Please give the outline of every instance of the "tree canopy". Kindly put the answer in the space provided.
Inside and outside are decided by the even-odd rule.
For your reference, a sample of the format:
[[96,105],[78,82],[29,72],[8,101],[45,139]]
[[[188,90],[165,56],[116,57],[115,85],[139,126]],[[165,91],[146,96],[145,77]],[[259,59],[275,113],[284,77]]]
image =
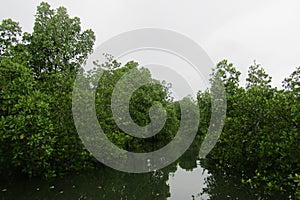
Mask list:
[[[54,9],[48,3],[42,2],[37,9],[32,33],[23,33],[18,22],[5,18],[0,25],[0,149],[0,172],[11,174],[18,172],[31,176],[53,177],[67,173],[101,166],[84,147],[77,133],[72,116],[72,90],[77,73],[83,73],[82,66],[93,50],[95,36],[93,30],[82,30],[79,17],[69,17],[65,7]],[[223,59],[211,73],[212,82],[217,72],[226,87],[227,111],[224,128],[217,144],[204,161],[207,168],[222,171],[227,174],[235,171],[242,175],[241,182],[254,187],[262,186],[269,190],[290,191],[300,197],[300,151],[299,147],[300,137],[300,66],[283,81],[283,89],[272,87],[272,79],[259,64],[254,63],[249,69],[245,88],[240,85],[240,72],[233,64]],[[204,139],[210,122],[212,105],[211,90],[199,91],[196,100],[187,97],[177,102],[170,95],[170,86],[152,78],[150,71],[133,61],[123,64],[108,55],[108,62],[86,73],[85,77],[89,86],[97,88],[95,101],[97,117],[108,138],[121,148],[136,152],[146,152],[156,150],[164,146],[174,138],[181,122],[180,103],[192,105],[189,110],[191,119],[196,105],[201,111],[196,139],[197,147]],[[158,110],[167,115],[165,125],[157,135],[149,138],[136,138],[127,134],[118,127],[110,106],[114,88],[120,79],[132,69],[138,75],[133,79],[145,79],[151,82],[136,90],[130,98],[129,111],[134,122],[142,127],[152,123],[149,114],[152,105],[160,104],[164,110]],[[192,170],[195,164],[182,161],[180,165]],[[99,73],[103,73],[101,79],[95,83]],[[192,127],[185,127],[187,132]],[[183,160],[190,158],[184,156]],[[126,82],[125,86],[131,87]]]

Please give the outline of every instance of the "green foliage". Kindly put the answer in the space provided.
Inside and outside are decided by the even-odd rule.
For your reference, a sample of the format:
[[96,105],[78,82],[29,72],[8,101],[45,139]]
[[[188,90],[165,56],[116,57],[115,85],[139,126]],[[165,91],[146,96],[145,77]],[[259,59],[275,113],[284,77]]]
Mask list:
[[11,168],[24,172],[30,175],[42,174],[45,173],[49,174],[53,172],[51,162],[54,144],[56,141],[54,134],[53,124],[50,118],[50,107],[48,101],[50,96],[35,89],[38,83],[34,79],[30,70],[23,66],[13,62],[8,59],[2,59],[0,67],[1,105],[0,134],[0,143],[1,147],[0,152],[1,156],[0,161],[2,170],[7,170]]
[[18,38],[21,34],[21,28],[18,23],[10,19],[4,19],[1,24],[0,27],[0,54],[3,56],[10,56],[11,54],[10,50],[13,47],[18,43],[19,38]]
[[[52,9],[49,4],[43,2],[38,6],[32,33],[22,33],[19,24],[9,19],[3,20],[0,26],[0,146],[0,173],[18,171],[30,176],[41,175],[47,177],[62,175],[66,172],[96,167],[96,162],[82,144],[75,127],[72,115],[72,92],[76,74],[84,71],[81,67],[92,50],[95,39],[93,31],[89,30],[82,31],[79,18],[70,18],[65,8]],[[232,64],[225,60],[218,64],[211,77],[212,82],[217,72],[226,87],[227,109],[225,125],[218,143],[207,157],[207,163],[212,163],[213,168],[227,172],[238,171],[242,176],[242,182],[254,187],[262,186],[270,190],[292,191],[296,195],[300,196],[299,178],[300,170],[300,151],[298,145],[300,141],[300,115],[299,80],[300,70],[299,66],[283,83],[284,89],[280,90],[271,86],[271,78],[260,65],[255,64],[249,68],[246,87],[241,87],[239,78],[241,74]],[[196,146],[203,141],[210,121],[213,104],[211,96],[218,95],[207,91],[198,91],[197,103],[188,98],[173,103],[169,90],[171,85],[154,80],[147,69],[139,67],[138,63],[131,61],[123,66],[108,55],[108,61],[87,73],[85,78],[91,89],[97,88],[95,99],[97,118],[107,137],[118,146],[129,151],[142,152],[152,151],[161,148],[174,138],[181,121],[181,105],[186,105],[188,113],[187,119],[192,121],[197,104],[201,110]],[[150,107],[157,104],[163,105],[160,112],[165,112],[167,118],[165,126],[157,135],[144,139],[135,138],[123,132],[117,125],[111,110],[111,98],[117,82],[132,69],[136,74],[135,79],[129,81],[149,80],[150,83],[138,88],[131,97],[129,104],[130,115],[135,123],[143,127],[151,122],[149,115]],[[196,163],[188,163],[189,157],[185,155],[180,165],[188,169],[194,168]],[[186,133],[192,132],[193,127],[185,126]],[[222,111],[223,107],[216,105],[216,111]],[[125,87],[131,87],[130,83],[126,82]],[[102,78],[97,81],[100,73]]]
[[[2,170],[17,171],[32,176],[41,175],[47,177],[62,175],[66,172],[77,171],[97,166],[95,160],[85,148],[78,135],[74,123],[72,113],[72,91],[77,72],[83,72],[81,66],[86,60],[92,49],[95,39],[93,31],[89,30],[81,31],[79,17],[70,18],[65,8],[52,9],[48,3],[43,2],[38,6],[32,33],[22,33],[18,24],[9,19],[3,21],[0,27],[0,31],[1,97],[1,104],[0,161]],[[164,146],[176,133],[178,122],[174,107],[170,100],[168,87],[151,78],[150,72],[143,68],[138,68],[138,63],[130,62],[123,66],[112,58],[108,56],[108,61],[93,71],[88,72],[87,81],[98,87],[96,95],[97,114],[100,124],[109,138],[122,148],[129,150],[143,152]],[[158,135],[145,139],[138,139],[128,135],[118,128],[114,121],[110,107],[111,103],[111,96],[116,83],[125,74],[133,68],[137,73],[136,79],[148,79],[151,83],[136,90],[130,100],[130,113],[134,121],[139,125],[144,126],[150,123],[149,110],[152,105],[159,103],[165,108],[167,115],[167,123]],[[95,84],[99,73],[103,73],[101,80]]]
[[[76,74],[92,49],[95,37],[91,30],[81,31],[79,18],[70,18],[65,8],[61,7],[55,10],[51,9],[49,4],[43,2],[38,7],[33,32],[22,34],[18,23],[8,19],[3,21],[0,27],[0,39],[1,55],[0,59],[1,69],[1,128],[1,161],[3,168],[18,170],[29,175],[42,175],[48,177],[56,176],[67,171],[78,170],[93,166],[94,161],[91,155],[86,151],[77,134],[73,121],[71,109],[72,91]],[[22,35],[22,41],[18,39]]]
[[51,115],[51,119],[53,123],[53,129],[56,135],[57,142],[54,147],[52,164],[58,172],[70,171],[75,170],[79,170],[92,167],[93,160],[90,154],[86,151],[77,134],[72,117],[72,90],[76,75],[81,66],[92,51],[93,44],[95,40],[94,33],[90,30],[81,31],[80,22],[79,18],[70,18],[65,7],[60,7],[55,10],[50,8],[50,4],[42,3],[38,6],[32,34],[27,36],[27,40],[26,51],[30,54],[30,58],[28,65],[32,70],[36,80],[40,83],[37,87],[42,91],[52,96],[49,100]]
[[43,2],[38,6],[32,35],[27,36],[28,47],[28,51],[31,57],[29,64],[35,74],[38,78],[42,78],[44,73],[47,75],[52,72],[67,72],[68,76],[75,75],[81,64],[83,64],[90,52],[91,54],[95,38],[94,34],[92,30],[86,30],[81,33],[80,20],[78,17],[70,18],[65,7],[60,7],[55,10],[50,8],[49,4]]
[[[300,151],[298,145],[300,141],[299,116],[299,95],[294,85],[298,85],[298,80],[296,76],[297,72],[293,72],[290,79],[284,80],[288,90],[279,90],[270,86],[271,78],[260,66],[256,65],[250,67],[246,85],[246,88],[239,87],[235,81],[228,80],[237,80],[236,78],[224,79],[229,76],[223,76],[227,89],[227,113],[226,122],[221,136],[217,144],[208,157],[209,160],[213,160],[214,166],[229,172],[235,171],[241,173],[243,182],[249,184],[253,187],[259,187],[263,186],[267,189],[272,190],[293,191],[299,193],[300,188],[290,177],[295,177],[295,174],[299,174],[300,160]],[[236,70],[232,66],[225,61],[222,62],[223,74],[235,74]],[[202,93],[198,95],[198,101],[203,102],[205,98],[209,105],[209,99]],[[203,120],[207,120],[206,116]]]
[[248,76],[246,80],[247,82],[246,88],[250,88],[258,86],[258,87],[262,88],[267,87],[271,87],[270,83],[271,83],[272,78],[267,74],[261,66],[255,63],[254,64],[252,67],[251,65],[248,72]]
[[[239,78],[241,74],[241,72],[237,71],[237,70],[233,65],[232,63],[228,63],[227,59],[222,61],[217,64],[217,65],[216,69],[213,69],[212,76],[212,78],[213,78],[214,74],[216,74],[217,71],[218,73],[220,78],[223,82],[226,89],[226,91],[229,95],[233,95],[235,93],[239,86],[239,82],[240,80]],[[212,79],[210,80],[212,81],[213,79]]]
[[283,85],[287,90],[292,91],[293,91],[293,93],[299,97],[300,91],[300,66],[298,67],[297,67],[295,71],[287,78],[284,80]]
[[[174,136],[178,127],[178,122],[174,106],[168,101],[169,97],[167,86],[161,85],[158,81],[151,78],[150,71],[144,68],[139,68],[138,63],[131,61],[124,66],[121,67],[121,63],[119,63],[111,57],[109,57],[108,62],[101,66],[101,67],[89,72],[89,80],[94,80],[101,72],[101,79],[97,85],[96,96],[95,100],[97,117],[101,126],[101,127],[109,139],[120,147],[126,150],[140,152],[151,151],[162,147],[170,141]],[[122,77],[126,75],[130,71],[136,73],[133,79],[128,80],[128,85],[131,82],[138,82],[139,79],[150,80],[151,83],[138,88],[131,97],[129,104],[129,109],[130,115],[133,121],[140,126],[147,126],[150,122],[149,112],[152,105],[159,103],[163,106],[166,111],[167,115],[166,123],[162,130],[154,136],[146,139],[140,139],[129,135],[125,133],[119,128],[115,122],[113,114],[111,110],[111,104],[112,94],[116,84],[120,79]],[[128,90],[124,89],[124,93]]]

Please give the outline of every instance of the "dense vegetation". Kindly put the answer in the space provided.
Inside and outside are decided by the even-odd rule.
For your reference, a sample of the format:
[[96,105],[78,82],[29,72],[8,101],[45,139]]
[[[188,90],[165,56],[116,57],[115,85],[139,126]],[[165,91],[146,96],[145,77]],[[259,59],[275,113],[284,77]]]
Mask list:
[[[0,135],[0,173],[9,172],[13,174],[19,172],[32,176],[53,177],[67,172],[93,168],[98,164],[84,147],[76,131],[72,116],[72,90],[76,74],[82,71],[82,66],[92,51],[95,38],[92,30],[81,31],[79,18],[70,18],[65,8],[51,9],[47,3],[42,3],[38,6],[32,33],[23,33],[18,23],[8,19],[3,20],[0,26]],[[271,84],[271,78],[260,65],[255,64],[249,68],[247,82],[245,87],[240,86],[240,72],[231,64],[224,60],[218,64],[216,69],[220,73],[226,88],[227,102],[227,115],[224,129],[218,143],[204,161],[206,166],[226,174],[239,172],[242,176],[242,182],[253,187],[264,187],[270,190],[279,190],[292,192],[300,196],[300,150],[298,145],[300,138],[300,66],[283,82],[283,89],[274,88]],[[180,108],[178,102],[174,102],[170,97],[168,84],[161,84],[152,78],[148,69],[140,68],[136,62],[129,62],[123,66],[112,58],[108,56],[108,62],[102,66],[88,72],[86,78],[92,82],[100,70],[103,75],[97,86],[96,101],[96,106],[98,120],[110,140],[122,148],[137,152],[151,151],[160,148],[170,141],[176,133],[180,120]],[[151,79],[152,83],[138,89],[133,95],[130,102],[130,113],[134,121],[140,125],[147,125],[150,120],[148,114],[150,106],[158,102],[165,107],[167,115],[167,123],[158,135],[148,139],[137,139],[122,132],[115,123],[110,108],[112,91],[115,85],[124,74],[132,69],[136,70],[140,77]],[[207,130],[210,118],[210,90],[198,92],[197,100],[201,113],[197,139],[200,144]]]
[[[300,188],[299,182],[300,166],[300,151],[299,147],[300,137],[300,107],[299,84],[300,66],[293,72],[290,77],[285,79],[283,83],[284,89],[279,89],[271,87],[271,78],[260,65],[255,64],[249,68],[246,87],[239,86],[239,77],[241,73],[231,64],[226,61],[221,61],[216,68],[223,74],[222,78],[226,87],[227,99],[227,110],[225,126],[217,144],[207,157],[205,161],[208,166],[219,169],[223,172],[227,173],[237,172],[242,175],[242,182],[248,184],[252,187],[265,187],[270,190],[292,191],[296,191],[299,196]],[[198,96],[199,100],[203,101],[204,94],[200,92]]]

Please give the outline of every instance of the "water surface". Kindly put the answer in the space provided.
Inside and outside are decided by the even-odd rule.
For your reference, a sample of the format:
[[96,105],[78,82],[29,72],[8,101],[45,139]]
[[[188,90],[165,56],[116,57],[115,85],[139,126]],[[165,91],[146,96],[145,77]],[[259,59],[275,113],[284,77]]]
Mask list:
[[107,167],[103,167],[93,171],[72,174],[59,178],[51,180],[42,180],[38,178],[28,179],[22,178],[2,179],[0,182],[0,199],[7,200],[32,200],[39,199],[48,200],[52,199],[89,200],[97,199],[104,200],[149,200],[160,199],[164,200],[168,199],[177,200],[200,200],[243,199],[269,199],[276,200],[289,199],[288,194],[266,194],[260,190],[255,190],[245,186],[240,183],[240,178],[238,174],[226,175],[221,173],[215,174],[202,167],[200,162],[197,158],[198,152],[198,148],[192,147],[176,162],[161,170],[155,172],[140,174],[132,174],[120,172]]

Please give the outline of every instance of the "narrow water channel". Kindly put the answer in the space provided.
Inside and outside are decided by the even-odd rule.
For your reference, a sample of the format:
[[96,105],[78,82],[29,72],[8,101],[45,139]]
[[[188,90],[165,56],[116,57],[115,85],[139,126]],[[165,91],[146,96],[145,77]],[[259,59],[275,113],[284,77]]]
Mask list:
[[96,199],[115,200],[152,200],[156,199],[169,200],[208,200],[239,199],[243,200],[254,199],[269,199],[276,200],[289,199],[288,194],[264,194],[264,191],[253,190],[242,185],[239,180],[238,175],[228,175],[212,174],[206,169],[202,167],[200,162],[197,158],[197,147],[188,151],[175,163],[161,170],[155,172],[142,174],[132,174],[120,172],[106,167],[92,171],[72,174],[67,176],[48,181],[37,178],[29,179],[15,178],[9,179],[5,178],[0,181],[0,199],[3,200],[55,200],[59,199],[82,200],[92,200]]

